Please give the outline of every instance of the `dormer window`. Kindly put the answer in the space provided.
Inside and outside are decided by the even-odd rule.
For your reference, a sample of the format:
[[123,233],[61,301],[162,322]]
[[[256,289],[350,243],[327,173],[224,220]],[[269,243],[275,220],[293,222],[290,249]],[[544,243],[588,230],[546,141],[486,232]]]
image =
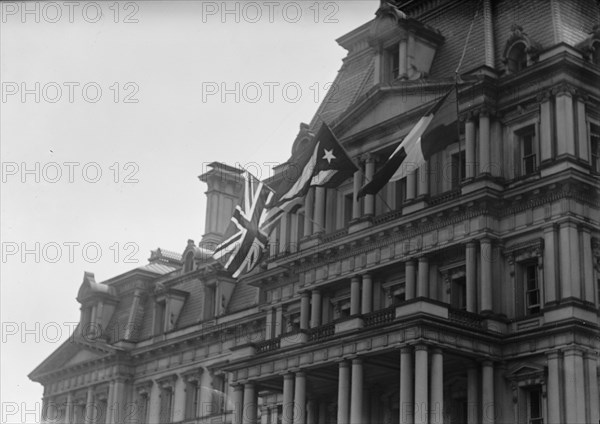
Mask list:
[[418,80],[426,77],[430,72],[434,57],[439,47],[445,39],[439,31],[413,18],[409,18],[391,2],[383,2],[376,13],[376,17],[370,25],[369,34],[369,44],[377,51],[377,70],[375,76],[375,83],[389,83],[398,79],[405,80]]
[[511,33],[505,45],[503,57],[503,61],[506,67],[506,74],[514,74],[523,70],[531,64],[537,61],[541,49],[540,45],[533,41],[523,30],[523,28],[516,24],[511,27]]
[[527,60],[526,47],[524,43],[519,42],[514,45],[510,50],[507,56],[507,68],[509,73],[513,74],[521,71],[527,67]]
[[390,79],[392,81],[398,79],[400,76],[400,44],[396,43],[386,51],[387,60],[388,64]]
[[161,301],[157,301],[155,305],[154,328],[154,334],[158,335],[164,333],[165,323],[166,303],[165,299]]

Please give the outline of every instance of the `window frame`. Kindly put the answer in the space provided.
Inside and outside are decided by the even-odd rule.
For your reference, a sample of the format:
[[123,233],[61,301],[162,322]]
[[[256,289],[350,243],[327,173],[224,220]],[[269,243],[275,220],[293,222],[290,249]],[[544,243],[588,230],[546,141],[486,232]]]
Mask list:
[[590,148],[590,168],[592,172],[596,173],[600,173],[600,123],[589,120],[588,123],[588,141]]

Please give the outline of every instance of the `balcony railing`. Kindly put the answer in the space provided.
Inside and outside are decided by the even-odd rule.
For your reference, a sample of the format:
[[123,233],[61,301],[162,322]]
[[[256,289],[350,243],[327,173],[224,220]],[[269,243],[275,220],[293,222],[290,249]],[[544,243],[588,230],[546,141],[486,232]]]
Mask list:
[[324,325],[323,325],[308,330],[308,339],[310,342],[326,340],[334,336],[335,332],[335,323],[329,323]]
[[279,349],[281,345],[281,339],[282,338],[278,337],[276,338],[262,341],[255,343],[255,347],[256,351],[257,354]]
[[364,326],[366,327],[375,326],[381,324],[389,323],[393,321],[395,317],[396,306],[392,306],[381,310],[374,311],[363,316]]
[[477,328],[481,328],[483,323],[482,318],[477,314],[458,309],[450,308],[449,307],[448,312],[450,321],[456,322],[470,327]]
[[444,203],[457,198],[460,197],[461,191],[460,187],[456,189],[451,190],[453,191],[448,191],[435,196],[430,197],[428,203],[430,206],[437,205]]

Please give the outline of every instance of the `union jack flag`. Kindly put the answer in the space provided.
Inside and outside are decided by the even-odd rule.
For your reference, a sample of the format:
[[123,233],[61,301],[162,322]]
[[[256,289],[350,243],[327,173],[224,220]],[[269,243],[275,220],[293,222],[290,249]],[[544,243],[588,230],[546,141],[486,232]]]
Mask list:
[[244,186],[242,205],[236,206],[231,219],[232,223],[226,234],[233,234],[225,239],[221,244],[216,247],[212,257],[221,262],[226,270],[235,278],[250,271],[257,265],[268,242],[268,234],[261,226],[265,211],[265,205],[270,201],[274,191],[245,170],[243,174]]

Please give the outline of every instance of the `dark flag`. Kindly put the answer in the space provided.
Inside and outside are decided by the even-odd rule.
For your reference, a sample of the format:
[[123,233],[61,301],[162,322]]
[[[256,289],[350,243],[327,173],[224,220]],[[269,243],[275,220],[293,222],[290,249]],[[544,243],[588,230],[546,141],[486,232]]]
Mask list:
[[318,132],[309,145],[291,157],[288,163],[288,174],[291,178],[284,178],[278,187],[272,201],[267,205],[269,209],[265,223],[266,227],[272,225],[283,212],[289,212],[307,192],[310,187],[316,187],[335,188],[355,173],[358,169],[345,150],[331,131],[327,124],[323,123]]
[[415,125],[387,160],[383,166],[374,176],[371,181],[367,182],[358,192],[358,199],[368,194],[376,194],[390,181],[398,180],[404,177],[411,171],[416,169],[423,164],[434,154],[444,149],[450,144],[456,141],[457,127],[456,104],[450,99],[450,94],[455,89],[451,89],[435,103]]
[[268,241],[268,234],[261,227],[261,223],[264,218],[265,206],[271,199],[273,192],[269,187],[245,170],[244,175],[244,191],[241,205],[236,206],[231,220],[232,222],[226,233],[226,239],[216,247],[213,257],[223,264],[224,268],[235,278],[252,270],[259,262],[263,251]]

